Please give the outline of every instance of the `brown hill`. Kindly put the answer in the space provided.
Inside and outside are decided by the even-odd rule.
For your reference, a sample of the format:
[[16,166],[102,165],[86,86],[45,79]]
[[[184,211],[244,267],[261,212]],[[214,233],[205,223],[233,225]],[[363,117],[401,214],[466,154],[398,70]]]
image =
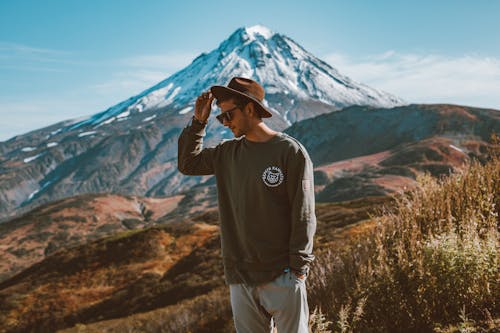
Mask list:
[[475,155],[475,150],[469,152],[467,147],[470,141],[482,143],[488,142],[492,133],[500,133],[500,114],[498,110],[477,108],[443,104],[429,105],[411,105],[386,109],[358,106],[349,107],[342,110],[318,116],[314,118],[301,121],[288,128],[286,132],[300,140],[308,150],[314,163],[320,165],[372,154],[393,149],[399,145],[415,143],[435,137],[448,138],[454,146],[462,150],[468,155]]
[[183,196],[176,196],[168,198],[150,198],[130,197],[108,194],[110,195],[85,195],[64,199],[38,208],[16,219],[0,224],[0,281],[4,280],[23,270],[59,249],[71,247],[127,230],[141,229],[153,225],[156,220],[174,210]]
[[[4,221],[41,205],[63,198],[86,193],[114,193],[143,196],[171,196],[190,189],[197,184],[205,182],[207,177],[186,177],[177,172],[177,137],[191,115],[181,114],[168,108],[160,111],[154,121],[144,122],[146,115],[140,114],[125,122],[113,122],[103,131],[90,135],[94,130],[81,128],[58,132],[64,125],[58,124],[14,139],[0,145],[0,221]],[[492,132],[500,133],[500,114],[498,110],[451,105],[409,105],[389,109],[357,106],[349,107],[339,111],[332,107],[329,113],[296,123],[285,131],[299,139],[309,151],[314,163],[318,166],[393,149],[398,145],[414,143],[437,136],[450,138],[455,146],[469,154],[464,144],[471,140],[479,143],[487,140]],[[212,146],[220,142],[222,128],[214,124],[209,126],[205,144]],[[319,113],[328,112],[328,108],[313,105],[301,111],[312,111],[306,118]],[[280,124],[273,123],[274,117],[270,121],[276,129],[282,130],[287,127],[282,119]],[[47,137],[57,142],[57,146],[47,146]],[[370,192],[380,193],[376,188]]]
[[[188,327],[193,330],[210,332],[227,324],[230,319],[222,274],[217,227],[216,193],[213,178],[198,178],[201,183],[176,197],[159,199],[106,195],[85,195],[62,200],[36,209],[17,219],[0,225],[0,237],[3,281],[0,285],[0,322],[5,332],[42,332],[71,327],[78,323],[101,322],[88,327],[113,327],[117,333],[147,322],[146,318],[152,319],[158,330],[177,331],[174,327]],[[484,159],[487,153],[487,134],[500,130],[499,111],[442,105],[434,106],[413,106],[394,109],[375,109],[356,107],[297,123],[286,131],[304,142],[316,165],[315,173],[317,201],[318,230],[315,245],[318,250],[339,247],[354,237],[363,237],[365,231],[373,227],[369,216],[385,203],[392,203],[388,195],[401,193],[415,185],[416,174],[426,171],[437,177],[448,173],[472,158]],[[220,307],[215,318],[201,318],[205,307]],[[172,318],[172,326],[168,326],[162,318]],[[218,295],[212,302],[207,295]]]
[[4,323],[1,332],[24,332],[28,331],[45,332],[80,322],[94,321],[98,319],[119,317],[176,303],[183,299],[208,292],[221,283],[221,265],[216,263],[219,244],[217,233],[217,226],[188,221],[166,225],[160,228],[150,228],[143,230],[130,231],[73,248],[60,250],[12,278],[0,284],[0,322]]
[[[0,284],[0,322],[5,323],[0,332],[45,332],[72,326],[78,323],[90,323],[107,319],[122,318],[126,322],[132,320],[128,316],[170,306],[176,304],[183,309],[188,309],[206,299],[203,295],[224,287],[222,264],[220,258],[220,242],[217,223],[218,215],[216,211],[209,211],[192,219],[175,222],[142,230],[133,230],[68,249],[64,248],[55,252],[40,262]],[[370,223],[365,223],[381,204],[391,202],[387,197],[374,197],[337,204],[319,204],[317,208],[318,226],[317,248],[334,247],[356,235],[363,235],[363,230],[370,227]],[[206,322],[207,327],[230,320],[230,312],[221,310],[221,317]],[[220,289],[220,304],[224,304],[224,289]]]
[[473,158],[484,159],[488,144],[482,140],[464,139],[458,144],[454,138],[434,136],[417,142],[403,143],[384,151],[331,163],[326,163],[316,168],[315,178],[319,181],[317,188],[317,200],[321,202],[334,202],[353,199],[371,195],[383,195],[408,190],[416,185],[415,180],[418,174],[427,172],[436,177],[447,175],[469,162]]

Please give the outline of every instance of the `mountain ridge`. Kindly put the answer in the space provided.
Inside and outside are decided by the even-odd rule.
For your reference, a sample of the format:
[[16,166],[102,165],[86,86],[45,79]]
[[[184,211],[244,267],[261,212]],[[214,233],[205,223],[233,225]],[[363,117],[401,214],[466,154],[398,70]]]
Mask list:
[[[275,115],[267,121],[276,130],[283,130],[293,123],[354,104],[381,105],[396,105],[404,102],[393,96],[354,82],[308,52],[291,39],[261,26],[237,29],[213,51],[197,56],[190,65],[148,89],[88,118],[68,120],[13,138],[0,144],[0,215],[4,219],[49,201],[84,193],[108,192],[150,196],[175,194],[201,182],[203,178],[183,177],[176,171],[177,137],[192,114],[195,97],[204,90],[215,84],[226,84],[232,76],[248,76],[261,81],[267,92],[265,103]],[[205,144],[209,146],[232,137],[230,131],[221,127],[209,126]],[[216,113],[216,109],[211,116],[211,123]]]

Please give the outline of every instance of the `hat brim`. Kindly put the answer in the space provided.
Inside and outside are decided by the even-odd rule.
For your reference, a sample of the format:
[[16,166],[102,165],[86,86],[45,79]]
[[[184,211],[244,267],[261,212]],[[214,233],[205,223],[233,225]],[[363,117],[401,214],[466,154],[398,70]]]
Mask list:
[[221,99],[225,99],[232,96],[236,95],[242,97],[255,103],[255,107],[256,106],[259,113],[262,118],[267,118],[272,117],[272,113],[265,108],[260,101],[253,97],[245,94],[237,90],[223,86],[211,86],[210,90],[217,100]]

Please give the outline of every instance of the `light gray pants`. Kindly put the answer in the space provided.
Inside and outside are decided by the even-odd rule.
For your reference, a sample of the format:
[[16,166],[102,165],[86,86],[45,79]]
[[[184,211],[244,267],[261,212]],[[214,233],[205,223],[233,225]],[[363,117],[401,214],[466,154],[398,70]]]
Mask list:
[[300,279],[293,272],[287,272],[279,276],[273,281],[256,286],[250,286],[243,284],[230,284],[230,297],[235,327],[238,333],[267,333],[272,332],[275,323],[279,333],[308,333],[308,327],[309,313],[305,280]]

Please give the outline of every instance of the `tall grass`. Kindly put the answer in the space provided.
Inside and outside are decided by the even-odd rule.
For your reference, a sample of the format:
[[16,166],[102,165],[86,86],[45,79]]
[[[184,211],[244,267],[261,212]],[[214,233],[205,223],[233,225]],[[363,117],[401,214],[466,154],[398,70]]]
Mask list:
[[312,305],[323,308],[326,319],[334,323],[329,327],[335,332],[433,332],[449,325],[455,325],[463,321],[464,315],[469,320],[493,325],[492,318],[500,318],[500,310],[497,302],[500,298],[498,259],[499,238],[500,164],[498,138],[493,136],[493,148],[490,159],[484,166],[475,160],[449,176],[436,179],[426,173],[417,178],[419,186],[405,195],[396,197],[396,209],[381,208],[382,216],[373,218],[378,222],[375,231],[364,241],[353,245],[341,253],[328,252],[318,256],[310,278],[310,296]]

